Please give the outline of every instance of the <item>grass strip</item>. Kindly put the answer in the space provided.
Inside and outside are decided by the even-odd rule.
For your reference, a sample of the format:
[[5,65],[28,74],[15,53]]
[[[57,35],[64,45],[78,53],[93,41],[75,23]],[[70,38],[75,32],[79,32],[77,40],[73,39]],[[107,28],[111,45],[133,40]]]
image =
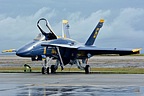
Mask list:
[[[144,74],[144,68],[137,68],[129,67],[127,68],[91,68],[91,73],[104,74]],[[1,68],[0,69],[0,73],[20,73],[24,72],[24,68],[22,67],[3,67]],[[84,70],[80,70],[77,68],[65,68],[65,69],[61,71],[61,68],[58,68],[57,72],[68,72],[68,73],[72,72],[72,73],[76,72],[80,72],[84,73]],[[32,70],[32,72],[40,73],[41,71],[41,67],[33,67]],[[29,72],[29,69],[27,69],[26,72]]]

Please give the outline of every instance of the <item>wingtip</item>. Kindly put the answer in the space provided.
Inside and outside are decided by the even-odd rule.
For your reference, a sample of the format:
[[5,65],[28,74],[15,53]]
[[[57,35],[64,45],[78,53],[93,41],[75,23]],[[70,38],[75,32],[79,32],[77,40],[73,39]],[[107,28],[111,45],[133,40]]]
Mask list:
[[142,48],[138,48],[136,49],[131,50],[134,52],[140,52],[138,51],[142,50]]
[[3,50],[2,53],[12,52],[16,52],[16,49],[11,49],[7,50]]

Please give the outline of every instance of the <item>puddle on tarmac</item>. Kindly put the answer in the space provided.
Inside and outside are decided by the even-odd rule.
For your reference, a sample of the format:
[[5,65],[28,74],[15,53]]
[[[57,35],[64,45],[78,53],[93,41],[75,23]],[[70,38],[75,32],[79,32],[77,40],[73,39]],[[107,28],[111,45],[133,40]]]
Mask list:
[[144,87],[134,86],[122,86],[124,87],[110,86],[111,87],[107,86],[36,86],[32,85],[26,86],[27,85],[23,86],[16,86],[15,88],[15,85],[10,84],[8,88],[7,88],[3,86],[4,87],[3,89],[1,85],[0,94],[3,96],[144,96]]

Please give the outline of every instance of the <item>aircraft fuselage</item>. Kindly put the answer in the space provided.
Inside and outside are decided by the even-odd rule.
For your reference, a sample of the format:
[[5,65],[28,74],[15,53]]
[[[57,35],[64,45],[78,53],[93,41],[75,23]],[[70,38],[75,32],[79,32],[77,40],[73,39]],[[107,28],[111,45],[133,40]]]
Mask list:
[[[39,41],[35,40],[31,42],[20,48],[16,51],[16,55],[22,57],[31,57],[42,56],[44,52],[44,47],[41,46],[42,42],[43,43],[47,41]],[[49,49],[48,48],[46,56],[47,55],[51,55],[49,53],[52,51]]]
[[[61,55],[62,55],[62,59],[64,60],[64,64],[70,63],[69,62],[70,60],[78,58],[77,53],[77,52],[76,48],[72,48],[75,46],[77,47],[78,46],[82,45],[82,44],[70,39],[63,38],[60,38],[51,40],[46,41],[42,41],[34,40],[33,41],[29,43],[17,50],[16,55],[22,57],[30,57],[32,58],[39,57],[41,58],[40,61],[42,58],[43,54],[44,55],[48,57],[55,56],[53,57],[58,58],[56,48],[50,45],[53,44],[53,45],[56,44],[62,44],[60,45],[67,44],[69,46],[73,47],[71,48],[66,48],[65,46],[63,47],[59,47]],[[42,46],[42,44],[43,44],[48,44],[51,46],[47,47]]]

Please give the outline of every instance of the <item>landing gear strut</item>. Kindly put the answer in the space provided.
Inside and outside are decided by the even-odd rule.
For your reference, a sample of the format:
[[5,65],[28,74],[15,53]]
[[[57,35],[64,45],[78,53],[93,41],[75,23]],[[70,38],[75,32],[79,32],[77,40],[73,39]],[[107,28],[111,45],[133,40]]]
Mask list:
[[49,64],[53,58],[48,58],[48,61],[47,58],[45,58],[44,61],[43,66],[41,70],[42,74],[49,74]]

